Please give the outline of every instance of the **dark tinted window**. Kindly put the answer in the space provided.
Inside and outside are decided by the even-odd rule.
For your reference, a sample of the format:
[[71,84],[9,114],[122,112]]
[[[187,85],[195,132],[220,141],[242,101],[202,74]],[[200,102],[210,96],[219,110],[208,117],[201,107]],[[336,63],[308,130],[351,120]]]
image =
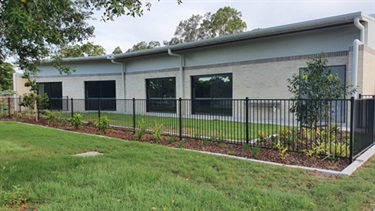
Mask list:
[[176,83],[175,78],[159,78],[155,79],[146,79],[147,101],[147,111],[150,112],[176,112]]
[[192,76],[192,85],[193,113],[209,114],[218,115],[232,115],[232,101],[231,103],[232,95],[232,74],[221,74],[219,75],[212,75],[196,76]]
[[48,107],[47,107],[43,109],[58,110],[63,110],[63,102],[64,100],[67,104],[67,101],[62,99],[62,83],[60,82],[49,82],[47,83],[38,83],[38,94],[40,95],[47,94],[47,95],[49,98]]
[[86,81],[85,84],[85,109],[88,110],[98,110],[99,108],[99,98],[100,100],[100,109],[103,110],[116,110],[116,94],[115,81]]

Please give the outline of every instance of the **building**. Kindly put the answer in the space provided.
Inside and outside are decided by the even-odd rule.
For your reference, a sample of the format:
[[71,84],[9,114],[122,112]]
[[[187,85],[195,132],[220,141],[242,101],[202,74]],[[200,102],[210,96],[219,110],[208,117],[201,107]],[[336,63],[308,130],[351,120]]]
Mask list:
[[[358,93],[365,94],[375,94],[375,19],[360,12],[256,30],[194,42],[162,47],[153,49],[107,56],[72,58],[64,59],[64,65],[75,67],[76,71],[69,75],[61,75],[53,66],[51,61],[46,61],[39,67],[41,71],[37,80],[40,85],[39,93],[47,93],[54,98],[67,97],[77,99],[86,99],[85,110],[94,109],[98,106],[88,100],[97,98],[108,99],[175,99],[180,97],[184,99],[193,99],[191,113],[203,113],[212,106],[206,99],[217,99],[216,105],[231,114],[231,106],[226,103],[225,99],[243,99],[247,96],[251,99],[283,99],[292,97],[287,88],[287,79],[291,77],[293,73],[298,73],[301,68],[306,67],[306,62],[321,52],[325,53],[329,61],[329,66],[347,83],[358,87]],[[119,111],[123,108],[114,102],[107,105],[106,110]],[[176,109],[175,100],[163,108],[173,113]],[[159,111],[157,105],[152,103],[148,106],[147,111]]]

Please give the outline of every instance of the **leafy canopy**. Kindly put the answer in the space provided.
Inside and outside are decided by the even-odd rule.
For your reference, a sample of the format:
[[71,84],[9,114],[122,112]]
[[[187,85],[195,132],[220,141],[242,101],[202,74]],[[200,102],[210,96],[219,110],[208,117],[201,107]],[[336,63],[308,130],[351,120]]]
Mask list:
[[140,42],[132,46],[133,47],[129,49],[125,52],[130,52],[142,50],[151,49],[157,47],[161,46],[160,45],[160,42],[156,41],[151,41],[148,43],[145,42],[145,41],[141,41],[143,42]]
[[113,54],[119,54],[123,53],[120,47],[118,47],[120,46],[116,47],[112,53]]
[[[150,2],[143,3],[139,0],[47,0],[0,0],[0,64],[9,56],[15,56],[21,69],[29,71],[35,74],[39,71],[35,66],[43,59],[50,58],[53,52],[57,52],[60,48],[85,40],[93,35],[94,27],[88,25],[86,21],[90,19],[94,10],[103,10],[102,20],[113,20],[113,18],[124,15],[133,16],[142,16],[144,8],[150,9]],[[59,69],[63,72],[68,72],[70,69]],[[56,66],[61,65],[61,62],[56,62]],[[176,1],[181,4],[181,0]]]
[[102,46],[98,45],[93,44],[95,43],[89,42],[82,45],[79,45],[77,44],[73,46],[69,46],[62,48],[59,52],[60,55],[65,58],[74,57],[94,56],[99,56],[104,55],[106,54],[105,50]]
[[3,91],[8,91],[12,90],[13,82],[13,78],[14,68],[12,64],[4,62],[6,63],[0,63],[0,92]]
[[233,8],[229,7],[225,7],[219,9],[215,14],[207,13],[204,15],[192,15],[189,19],[180,21],[179,25],[177,27],[173,38],[168,41],[164,41],[164,45],[172,45],[181,43],[201,40],[209,38],[237,33],[245,31],[248,25],[241,19],[242,13]]

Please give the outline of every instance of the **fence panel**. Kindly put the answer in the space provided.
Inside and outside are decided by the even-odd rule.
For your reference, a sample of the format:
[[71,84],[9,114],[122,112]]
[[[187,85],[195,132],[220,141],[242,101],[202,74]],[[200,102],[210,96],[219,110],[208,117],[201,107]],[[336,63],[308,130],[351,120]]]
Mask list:
[[[54,108],[60,118],[69,118],[80,113],[85,123],[93,123],[103,116],[107,116],[111,125],[134,131],[145,130],[151,133],[156,130],[162,130],[165,135],[180,137],[231,143],[240,145],[249,144],[253,147],[269,148],[336,157],[349,157],[350,153],[350,125],[349,116],[351,107],[349,99],[321,100],[263,99],[201,99],[197,100],[185,99],[102,99],[95,98],[85,99],[67,99],[51,99],[49,107]],[[27,109],[19,106],[20,99],[10,98],[10,102],[6,99],[0,99],[0,115],[18,112],[22,112]],[[356,137],[361,140],[366,136],[359,133],[361,125],[356,124]],[[362,142],[355,140],[355,153],[363,148],[358,145]],[[365,112],[371,112],[370,105],[366,105]],[[373,133],[373,122],[372,129],[365,134]],[[365,122],[367,128],[370,123]],[[312,116],[318,116],[315,120]],[[362,121],[356,119],[358,123]]]
[[375,114],[374,109],[375,111],[375,99],[371,98],[363,98],[361,99],[355,100],[354,105],[354,110],[353,135],[354,133],[353,142],[353,158],[357,157],[365,150],[370,147],[374,144],[375,133],[374,128]]

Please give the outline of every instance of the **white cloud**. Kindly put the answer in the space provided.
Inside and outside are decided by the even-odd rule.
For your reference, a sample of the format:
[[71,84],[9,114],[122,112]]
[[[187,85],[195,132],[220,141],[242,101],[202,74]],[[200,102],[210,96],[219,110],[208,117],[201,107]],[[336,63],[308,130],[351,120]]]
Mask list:
[[207,12],[215,12],[220,8],[227,6],[232,7],[242,12],[242,19],[248,24],[248,30],[256,28],[263,28],[321,18],[360,11],[366,14],[370,14],[375,13],[375,0],[369,0],[348,1],[342,0],[281,0],[268,0],[264,1],[256,0],[244,0],[240,1],[236,0],[205,0],[201,1],[191,0],[184,0],[182,5],[178,5],[176,0],[161,0],[160,2],[156,1],[152,1],[151,11],[145,11],[144,16],[135,18],[126,16],[118,18],[113,21],[106,22],[100,21],[100,17],[101,13],[96,14],[97,20],[89,23],[95,26],[95,37],[89,40],[101,45],[106,49],[108,55],[119,45],[124,52],[133,45],[139,42],[144,41],[148,42],[152,40],[160,41],[169,40],[173,35],[176,27],[180,21],[188,18],[193,14],[203,14]]

